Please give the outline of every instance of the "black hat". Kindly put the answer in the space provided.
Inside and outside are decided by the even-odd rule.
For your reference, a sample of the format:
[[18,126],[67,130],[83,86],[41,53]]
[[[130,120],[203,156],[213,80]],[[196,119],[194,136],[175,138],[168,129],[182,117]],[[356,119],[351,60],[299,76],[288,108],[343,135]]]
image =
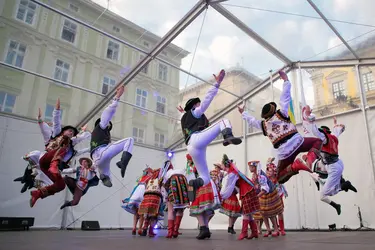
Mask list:
[[194,105],[202,101],[198,98],[192,98],[190,99],[186,102],[184,110],[187,112],[188,111],[192,109]]
[[[95,127],[98,126],[101,120],[101,118],[98,118],[95,123]],[[111,121],[109,123],[109,128],[108,128],[110,132],[112,129],[113,125]]]
[[265,119],[270,117],[275,113],[277,108],[277,104],[275,102],[271,102],[263,106],[261,114],[261,117]]
[[69,126],[65,126],[61,129],[61,133],[62,133],[67,130],[72,129],[75,137],[79,132],[78,129],[72,126],[68,125]]
[[321,126],[318,130],[323,133],[326,133],[331,134],[331,131],[329,127],[325,126]]

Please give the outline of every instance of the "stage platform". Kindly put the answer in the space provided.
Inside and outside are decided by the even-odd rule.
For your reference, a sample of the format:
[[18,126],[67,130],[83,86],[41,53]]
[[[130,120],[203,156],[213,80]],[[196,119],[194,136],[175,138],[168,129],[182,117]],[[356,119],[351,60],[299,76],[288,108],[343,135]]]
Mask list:
[[32,230],[28,231],[0,232],[0,250],[65,250],[69,249],[74,250],[118,250],[122,249],[143,250],[227,250],[233,249],[256,250],[260,249],[265,250],[335,250],[375,250],[375,232],[345,232],[341,231],[331,232],[287,232],[286,236],[275,238],[260,238],[256,240],[246,240],[240,241],[236,240],[239,230],[236,235],[230,235],[225,231],[212,231],[211,239],[203,240],[198,240],[194,237],[198,234],[198,231],[192,230],[182,230],[182,234],[176,239],[165,239],[166,230],[157,230],[158,237],[153,238],[136,236],[132,236],[130,230],[113,230],[91,231],[72,230],[68,231],[52,231]]

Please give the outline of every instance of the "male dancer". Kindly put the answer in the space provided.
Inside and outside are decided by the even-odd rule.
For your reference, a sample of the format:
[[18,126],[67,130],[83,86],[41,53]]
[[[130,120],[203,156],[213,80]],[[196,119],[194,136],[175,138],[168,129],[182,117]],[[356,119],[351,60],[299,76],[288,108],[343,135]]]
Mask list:
[[[193,194],[190,192],[190,199],[194,201],[194,196],[198,188],[210,183],[210,175],[206,160],[206,148],[221,132],[224,138],[223,145],[227,146],[230,144],[239,145],[242,141],[240,138],[234,137],[232,133],[232,128],[229,120],[223,119],[215,123],[210,126],[208,120],[204,114],[218,91],[219,87],[225,76],[225,71],[221,70],[218,76],[214,75],[216,82],[214,86],[210,88],[202,103],[199,98],[193,98],[188,100],[185,105],[184,111],[186,112],[181,119],[181,125],[187,147],[188,152],[192,158],[199,175],[198,179],[190,180],[189,185],[193,187]],[[183,112],[180,107],[179,111]]]
[[352,190],[353,192],[357,192],[356,188],[352,185],[350,181],[345,181],[342,177],[342,175],[344,168],[343,162],[339,159],[338,150],[338,137],[344,132],[345,128],[343,124],[338,125],[335,117],[334,119],[334,126],[332,131],[326,126],[322,126],[318,129],[315,123],[312,132],[315,136],[319,137],[323,142],[323,146],[321,151],[322,161],[324,163],[328,173],[328,177],[322,189],[321,194],[321,201],[322,201],[330,205],[336,209],[338,215],[342,214],[341,213],[341,205],[334,202],[329,199],[328,196],[334,196],[339,192],[343,190],[347,192],[348,190]]
[[40,167],[44,174],[46,174],[53,184],[31,192],[30,206],[33,207],[39,198],[43,199],[58,192],[62,191],[65,187],[65,183],[60,173],[59,169],[60,165],[64,165],[70,161],[74,156],[76,152],[73,147],[85,139],[86,139],[86,136],[78,136],[78,130],[72,126],[61,127],[61,121],[60,100],[58,99],[56,103],[56,106],[53,112],[53,122],[52,131],[50,139],[46,145],[45,150],[46,151],[40,159],[39,162]]
[[112,187],[112,183],[110,177],[110,163],[113,158],[122,151],[122,156],[120,161],[115,164],[121,169],[121,176],[124,178],[126,168],[132,156],[132,152],[134,141],[131,137],[120,140],[113,143],[111,141],[111,136],[110,132],[112,128],[112,124],[111,120],[115,113],[118,105],[120,98],[124,92],[124,86],[122,86],[117,89],[117,93],[112,102],[102,113],[101,118],[97,119],[95,123],[95,127],[92,133],[91,140],[91,157],[93,160],[95,166],[99,168],[100,178],[105,186]]
[[97,178],[95,170],[92,167],[92,163],[91,159],[85,158],[80,158],[79,160],[80,166],[74,169],[72,168],[65,169],[61,172],[64,174],[69,174],[76,173],[76,178],[74,179],[65,175],[64,179],[66,184],[73,195],[73,200],[65,202],[60,208],[61,209],[70,206],[77,206],[81,198],[88,190],[90,181],[94,181],[99,182],[99,179]]
[[[278,166],[278,179],[280,184],[287,182],[292,176],[297,174],[301,170],[306,171],[311,173],[312,164],[318,157],[319,152],[323,142],[317,138],[303,138],[298,132],[296,126],[292,123],[288,114],[288,109],[291,98],[291,84],[286,74],[281,70],[279,73],[284,82],[282,93],[280,97],[280,103],[281,109],[277,111],[277,105],[273,102],[264,105],[261,114],[263,121],[258,120],[244,111],[244,107],[238,106],[238,109],[242,116],[248,123],[249,125],[262,130],[264,135],[268,137],[277,151],[279,161]],[[302,152],[308,152],[306,162],[301,159],[296,159],[297,155]]]

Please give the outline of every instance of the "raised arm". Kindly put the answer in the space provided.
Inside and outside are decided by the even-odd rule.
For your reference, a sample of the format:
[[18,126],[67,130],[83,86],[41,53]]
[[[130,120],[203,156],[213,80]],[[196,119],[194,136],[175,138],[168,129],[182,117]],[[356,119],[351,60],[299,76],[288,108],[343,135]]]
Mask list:
[[323,134],[325,133],[320,132],[318,129],[317,125],[314,123],[312,123],[312,131],[310,131],[312,134],[323,141],[323,144],[326,144],[327,143],[327,139],[325,135]]
[[345,130],[345,125],[341,124],[337,124],[337,120],[335,116],[334,119],[334,125],[333,129],[332,134],[338,138]]
[[47,144],[50,139],[50,138],[52,135],[52,129],[47,123],[42,120],[41,115],[41,109],[39,108],[38,116],[37,118],[39,127],[41,131],[43,138],[45,144]]
[[236,183],[238,179],[239,178],[237,174],[231,173],[227,176],[227,181],[225,187],[222,187],[220,194],[222,198],[222,199],[226,199],[230,197],[235,189]]
[[61,133],[61,116],[60,103],[60,99],[58,98],[56,102],[56,105],[54,110],[53,111],[53,120],[52,133],[52,137],[54,137]]
[[116,95],[114,98],[112,102],[103,112],[101,116],[101,119],[99,124],[102,129],[104,129],[106,128],[113,117],[116,111],[120,98],[124,92],[124,86],[122,86],[117,89],[117,91]]
[[242,114],[242,118],[248,123],[248,125],[258,129],[262,129],[261,121],[257,119],[251,115],[246,111],[245,110]]
[[225,71],[223,70],[221,70],[219,74],[219,76],[214,75],[216,82],[208,91],[205,97],[201,103],[201,105],[193,110],[192,111],[193,115],[197,118],[200,118],[203,113],[207,110],[210,104],[217,93],[220,85],[225,76]]
[[72,142],[73,146],[74,146],[83,141],[87,139],[90,139],[91,137],[91,133],[87,131],[85,131],[78,134],[78,135],[72,138]]
[[291,98],[291,84],[285,72],[281,71],[279,72],[281,79],[283,79],[284,80],[282,94],[281,92],[280,100],[279,105],[280,103],[280,110],[283,114],[285,117],[289,117],[288,113],[289,105]]

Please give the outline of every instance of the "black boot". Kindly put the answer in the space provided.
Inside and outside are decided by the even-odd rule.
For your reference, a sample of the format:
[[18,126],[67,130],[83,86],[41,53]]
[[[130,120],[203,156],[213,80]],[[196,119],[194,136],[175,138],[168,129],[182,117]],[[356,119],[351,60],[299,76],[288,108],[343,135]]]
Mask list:
[[200,227],[200,232],[198,236],[196,237],[198,240],[202,240],[206,238],[210,238],[211,234],[208,228],[209,227],[203,226]]
[[112,183],[109,177],[109,176],[102,174],[101,173],[100,178],[102,181],[103,185],[108,187],[112,187]]
[[233,225],[232,227],[228,227],[228,233],[232,234],[236,234],[236,232],[234,230]]
[[121,169],[121,174],[122,178],[124,178],[126,169],[129,162],[132,156],[132,154],[126,151],[123,151],[122,156],[120,161],[115,164]]
[[242,143],[242,139],[237,137],[234,137],[231,128],[226,128],[220,132],[222,133],[224,139],[223,144],[225,146],[227,146],[231,144],[236,145],[238,145]]
[[354,192],[357,192],[357,189],[352,185],[350,181],[344,181],[346,182],[341,182],[341,189],[345,191],[345,192],[349,192],[347,191],[351,190]]
[[338,215],[342,214],[341,213],[341,205],[336,203],[332,201],[329,203],[329,204],[336,209]]
[[71,201],[66,201],[60,208],[60,209],[64,209],[65,207],[72,206]]
[[190,188],[188,188],[188,197],[191,202],[193,202],[195,200],[196,194],[198,189],[204,185],[204,183],[203,179],[198,177],[199,178],[193,179],[195,180],[190,180],[189,183]]
[[315,183],[319,192],[320,189],[320,185],[318,181],[316,182]]

